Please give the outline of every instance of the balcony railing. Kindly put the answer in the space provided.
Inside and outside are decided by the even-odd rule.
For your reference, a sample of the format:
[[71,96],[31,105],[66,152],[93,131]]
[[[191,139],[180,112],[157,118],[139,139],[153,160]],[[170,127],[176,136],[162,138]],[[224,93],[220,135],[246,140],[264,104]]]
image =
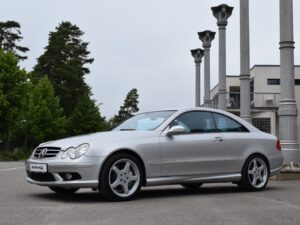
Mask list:
[[[269,93],[259,92],[255,92],[250,94],[251,108],[274,108],[278,107],[280,99],[280,93]],[[235,109],[236,108],[240,108],[240,93],[238,92],[227,92],[226,95],[227,104],[227,108],[231,108]],[[218,95],[215,95],[212,101],[212,107],[217,109],[218,105]]]

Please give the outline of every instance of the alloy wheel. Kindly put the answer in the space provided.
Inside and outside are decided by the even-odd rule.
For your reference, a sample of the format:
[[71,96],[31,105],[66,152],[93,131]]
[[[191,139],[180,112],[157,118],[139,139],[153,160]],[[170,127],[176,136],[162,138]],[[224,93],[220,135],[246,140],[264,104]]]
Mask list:
[[114,194],[121,197],[127,197],[131,195],[139,188],[140,180],[140,172],[137,165],[131,160],[129,159],[121,159],[117,161],[111,166],[109,173],[109,185]]
[[260,158],[253,158],[250,162],[248,168],[248,177],[250,182],[252,186],[258,189],[263,187],[266,183],[268,179],[268,168],[265,162],[265,161]]

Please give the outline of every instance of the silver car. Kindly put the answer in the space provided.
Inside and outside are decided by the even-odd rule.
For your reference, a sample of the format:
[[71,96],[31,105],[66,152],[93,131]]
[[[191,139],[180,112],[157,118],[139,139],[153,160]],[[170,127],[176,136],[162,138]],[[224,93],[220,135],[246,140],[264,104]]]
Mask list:
[[263,190],[267,185],[269,177],[279,172],[283,162],[281,151],[280,142],[275,136],[262,132],[237,116],[221,110],[202,108],[192,108],[183,110],[170,110],[141,113],[125,121],[111,131],[67,138],[40,144],[33,152],[31,157],[26,161],[27,181],[31,183],[48,187],[53,191],[59,194],[71,194],[82,188],[91,188],[100,192],[107,199],[116,201],[129,200],[136,196],[142,186],[179,184],[187,188],[199,188],[203,183],[220,182],[231,182],[246,190],[255,191]]

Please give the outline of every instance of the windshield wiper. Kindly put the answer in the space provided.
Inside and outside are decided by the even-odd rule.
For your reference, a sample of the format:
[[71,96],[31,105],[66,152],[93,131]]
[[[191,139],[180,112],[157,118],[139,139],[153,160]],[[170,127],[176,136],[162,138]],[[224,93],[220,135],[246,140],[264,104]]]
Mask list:
[[120,129],[120,131],[133,131],[137,129],[135,129]]

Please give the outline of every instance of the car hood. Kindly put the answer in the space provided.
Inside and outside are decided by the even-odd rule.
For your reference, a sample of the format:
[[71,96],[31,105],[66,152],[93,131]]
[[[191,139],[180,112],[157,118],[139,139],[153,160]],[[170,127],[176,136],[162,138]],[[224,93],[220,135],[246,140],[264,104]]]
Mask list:
[[92,146],[98,146],[100,143],[103,147],[103,144],[116,143],[123,144],[127,142],[131,142],[135,140],[141,140],[142,138],[146,138],[150,137],[159,136],[160,132],[158,131],[109,131],[107,132],[101,132],[83,135],[75,136],[57,140],[46,142],[39,145],[39,147],[59,147],[63,149],[65,149],[74,146],[72,147],[76,147],[79,145],[84,143],[88,143]]

